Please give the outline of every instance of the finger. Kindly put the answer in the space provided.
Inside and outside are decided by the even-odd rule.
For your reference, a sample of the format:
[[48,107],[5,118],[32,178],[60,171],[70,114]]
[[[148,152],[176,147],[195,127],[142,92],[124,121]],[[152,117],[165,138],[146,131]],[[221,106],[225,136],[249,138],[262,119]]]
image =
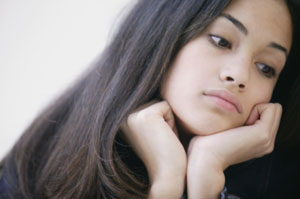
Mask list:
[[276,105],[275,103],[275,109],[274,120],[272,124],[272,127],[271,132],[272,136],[271,144],[273,147],[276,139],[276,137],[280,123],[282,113],[282,109],[281,105],[277,103]]
[[275,112],[273,125],[272,132],[274,132],[274,134],[276,134],[278,130],[280,123],[282,112],[282,107],[278,102],[277,104],[276,102],[275,107],[276,112]]
[[160,114],[164,119],[173,131],[177,136],[178,138],[178,132],[175,124],[175,120],[174,115],[170,106],[168,102],[167,101],[163,101],[157,104],[158,109],[159,107],[160,113]]
[[261,104],[257,105],[257,109],[259,116],[259,120],[256,121],[256,123],[264,124],[268,125],[268,128],[269,126],[271,131],[273,124],[272,126],[275,116],[276,109],[274,104],[270,103],[267,104]]
[[245,121],[245,125],[253,125],[259,118],[259,113],[257,109],[257,105],[256,107],[255,105],[251,112],[246,122]]
[[133,113],[135,113],[141,111],[141,110],[149,108],[151,106],[155,105],[155,104],[160,102],[158,100],[154,100],[149,102],[145,104],[144,104],[136,109]]

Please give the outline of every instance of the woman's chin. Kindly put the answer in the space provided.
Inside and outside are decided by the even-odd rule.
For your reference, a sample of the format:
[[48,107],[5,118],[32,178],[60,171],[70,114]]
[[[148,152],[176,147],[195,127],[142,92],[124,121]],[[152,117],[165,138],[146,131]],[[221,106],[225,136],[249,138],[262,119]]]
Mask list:
[[242,126],[242,124],[233,124],[223,123],[219,122],[219,123],[216,122],[208,124],[207,122],[202,124],[197,123],[197,124],[188,123],[183,121],[179,122],[178,123],[179,127],[178,129],[180,134],[184,134],[187,136],[206,136],[211,135],[225,131],[231,129],[236,128],[240,126]]

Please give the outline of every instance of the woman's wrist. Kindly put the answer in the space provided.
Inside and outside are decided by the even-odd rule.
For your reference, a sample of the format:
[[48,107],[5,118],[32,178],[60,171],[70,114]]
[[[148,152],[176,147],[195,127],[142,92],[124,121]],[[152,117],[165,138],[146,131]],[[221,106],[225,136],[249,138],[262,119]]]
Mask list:
[[180,195],[184,192],[185,183],[187,167],[187,159],[186,157],[183,159],[179,159],[172,163],[168,163],[168,161],[163,162],[162,160],[160,163],[154,164],[152,163],[147,165],[148,175],[149,173],[149,178],[151,186],[151,190],[162,192],[161,190],[170,190],[173,192],[178,192],[182,193]]
[[203,164],[199,165],[192,165],[192,164],[188,166],[187,180],[188,194],[189,198],[219,198],[221,192],[224,188],[225,182],[225,178],[223,170],[220,169],[219,168],[209,164],[204,160]]
[[185,186],[185,173],[184,175],[176,173],[173,175],[164,175],[160,177],[155,178],[151,185],[149,193],[149,198],[152,199],[160,198],[164,198],[169,199],[167,198],[173,199],[180,198],[183,194]]
[[187,175],[187,180],[188,194],[189,198],[219,198],[220,194],[224,187],[225,183],[224,166],[220,160],[206,149],[205,147],[196,145],[200,143],[196,143],[195,141],[189,150],[188,162]]

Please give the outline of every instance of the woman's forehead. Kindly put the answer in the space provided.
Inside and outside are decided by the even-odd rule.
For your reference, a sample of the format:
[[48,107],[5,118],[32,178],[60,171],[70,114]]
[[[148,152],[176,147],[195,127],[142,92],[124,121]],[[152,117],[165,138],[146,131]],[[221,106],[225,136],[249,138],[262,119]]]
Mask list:
[[238,20],[247,31],[249,35],[253,35],[257,34],[260,38],[265,37],[276,41],[284,46],[289,50],[291,46],[292,34],[292,22],[291,15],[288,8],[287,4],[282,0],[253,0],[249,1],[241,0],[232,1],[229,5],[222,13],[228,14]]

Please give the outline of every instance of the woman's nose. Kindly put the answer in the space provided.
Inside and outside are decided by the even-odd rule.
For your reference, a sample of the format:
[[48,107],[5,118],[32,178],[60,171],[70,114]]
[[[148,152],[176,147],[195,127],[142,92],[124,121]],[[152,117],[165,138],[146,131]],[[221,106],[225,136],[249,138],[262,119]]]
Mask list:
[[249,71],[249,67],[245,65],[238,65],[230,67],[225,67],[221,69],[220,74],[220,78],[222,82],[223,82],[229,86],[236,87],[239,91],[243,91],[247,89],[249,81],[250,72]]
[[233,84],[238,86],[239,89],[245,89],[246,87],[246,83],[244,82],[239,81],[235,80],[238,79],[231,76],[233,75],[226,75],[221,79],[228,82],[230,83],[228,84]]

